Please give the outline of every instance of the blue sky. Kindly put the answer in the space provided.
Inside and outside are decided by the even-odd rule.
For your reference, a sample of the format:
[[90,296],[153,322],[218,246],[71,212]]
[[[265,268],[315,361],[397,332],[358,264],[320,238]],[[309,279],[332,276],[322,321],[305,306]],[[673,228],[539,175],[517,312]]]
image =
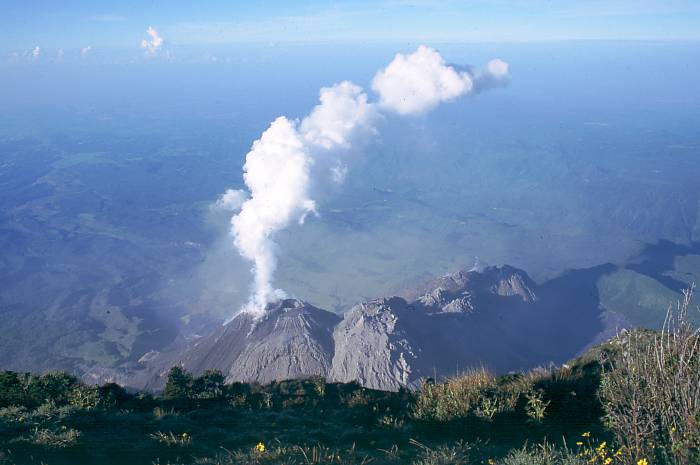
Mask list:
[[593,0],[583,1],[561,0],[550,1],[540,0],[383,0],[346,2],[319,0],[250,2],[202,0],[74,1],[0,0],[0,52],[29,50],[38,45],[43,50],[94,48],[133,48],[136,52],[148,26],[153,25],[169,45],[221,43],[307,41],[313,42],[357,40],[369,41],[498,42],[552,40],[600,40],[611,39],[634,40],[700,40],[700,0]]

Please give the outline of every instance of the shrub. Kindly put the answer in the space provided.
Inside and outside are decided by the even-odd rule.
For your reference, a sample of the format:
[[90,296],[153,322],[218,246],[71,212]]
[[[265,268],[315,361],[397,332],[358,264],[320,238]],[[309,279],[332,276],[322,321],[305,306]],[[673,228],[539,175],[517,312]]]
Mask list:
[[26,387],[31,377],[29,374],[19,374],[15,372],[5,371],[0,373],[0,408],[15,405],[25,405],[27,400],[26,391]]
[[182,368],[177,366],[171,368],[163,393],[163,398],[171,400],[180,400],[189,398],[192,391],[193,379],[192,375],[188,373]]
[[158,431],[150,435],[151,438],[162,444],[170,446],[189,446],[192,442],[192,438],[189,434],[185,432],[178,434],[171,432],[164,432]]
[[628,458],[624,457],[622,448],[611,449],[606,441],[597,441],[592,437],[590,432],[586,432],[581,435],[581,440],[576,442],[578,449],[576,456],[585,459],[586,463],[590,465],[622,465],[628,462]]
[[172,417],[180,415],[176,410],[172,408],[168,409],[164,409],[164,408],[160,406],[156,406],[153,410],[153,415],[154,419],[159,420],[168,417]]
[[267,392],[263,391],[263,392],[258,393],[258,407],[261,409],[271,409],[273,406],[273,399],[271,394]]
[[239,394],[231,397],[229,401],[229,405],[235,408],[239,408],[248,406],[248,398],[247,394]]
[[502,411],[502,406],[499,397],[495,396],[490,396],[484,395],[481,399],[478,406],[476,407],[475,414],[479,417],[483,418],[491,422],[496,414]]
[[50,448],[65,448],[75,445],[80,435],[79,430],[63,427],[55,430],[51,429],[45,429],[35,428],[29,436],[22,438],[22,440],[34,444]]
[[357,452],[354,446],[346,450],[326,447],[321,445],[309,446],[285,446],[279,445],[272,447],[266,447],[263,443],[259,443],[248,450],[226,451],[213,458],[203,458],[194,462],[200,465],[320,465],[365,465],[371,462],[370,458]]
[[34,376],[30,378],[26,387],[27,399],[28,403],[34,406],[43,404],[49,402],[55,403],[57,405],[65,405],[69,403],[69,394],[72,389],[79,385],[78,379],[71,375],[60,372],[50,372],[40,376]]
[[58,410],[58,406],[51,399],[45,403],[42,404],[32,411],[31,414],[34,417],[42,417],[49,418],[54,417]]
[[30,413],[28,411],[25,406],[12,406],[8,407],[0,408],[0,420],[10,423],[21,423],[26,421],[30,417]]
[[617,340],[620,349],[617,355],[605,357],[602,361],[604,370],[601,388],[601,396],[604,406],[607,423],[614,433],[629,461],[634,462],[655,458],[659,462],[677,465],[700,463],[700,429],[698,425],[700,410],[700,362],[698,329],[691,324],[688,315],[693,289],[685,290],[683,298],[676,307],[670,306],[661,332],[657,334],[644,331],[634,331],[620,335]]
[[309,381],[313,387],[313,391],[316,395],[320,397],[324,397],[326,392],[326,379],[319,376],[315,376],[309,379]]
[[206,399],[218,399],[223,397],[224,393],[224,386],[225,378],[220,370],[206,370],[202,376],[195,378],[192,382],[191,396],[195,398]]
[[483,412],[482,396],[486,390],[495,388],[495,378],[483,368],[467,372],[460,376],[449,380],[444,383],[436,384],[429,382],[424,384],[417,396],[413,411],[414,418],[425,421],[437,421],[441,422],[464,418],[471,414],[475,414],[479,407]]
[[98,407],[100,400],[100,390],[95,386],[87,386],[80,384],[74,387],[68,392],[67,397],[69,405],[80,408],[87,409],[92,409]]
[[544,419],[547,408],[551,401],[543,401],[544,391],[540,389],[526,393],[526,398],[527,396],[526,412],[530,420],[537,423],[541,423]]
[[367,394],[363,388],[359,388],[348,395],[342,396],[341,402],[351,408],[364,407],[370,404],[371,398]]
[[585,457],[576,455],[565,449],[558,449],[547,443],[542,444],[534,447],[525,447],[511,451],[506,457],[498,461],[489,460],[488,463],[495,463],[499,465],[583,465],[590,464]]
[[417,447],[421,450],[418,456],[412,463],[412,465],[463,465],[475,463],[476,450],[472,445],[463,442],[459,442],[452,446],[445,445],[441,445],[435,448],[428,447],[412,439],[410,443]]

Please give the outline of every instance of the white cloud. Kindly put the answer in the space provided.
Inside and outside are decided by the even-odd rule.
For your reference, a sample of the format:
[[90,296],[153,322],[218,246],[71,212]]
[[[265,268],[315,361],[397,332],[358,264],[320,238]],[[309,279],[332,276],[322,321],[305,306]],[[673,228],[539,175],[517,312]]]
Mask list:
[[438,52],[426,46],[420,46],[417,51],[409,55],[397,54],[393,61],[384,69],[379,71],[375,76],[372,82],[372,89],[379,94],[381,106],[401,114],[411,114],[420,113],[431,109],[441,102],[449,101],[470,92],[473,86],[471,76],[466,72],[459,72],[452,67],[445,65],[444,60]]
[[92,49],[92,48],[89,44],[88,46],[81,48],[80,53],[81,57],[84,58]]
[[37,59],[39,58],[41,51],[40,47],[38,45],[34,47],[31,52],[32,58]]
[[163,38],[159,36],[157,30],[150,25],[146,32],[150,36],[151,40],[143,39],[141,42],[141,48],[145,50],[148,55],[154,56],[159,50],[162,46],[164,42]]
[[486,68],[488,72],[492,75],[497,78],[501,78],[509,76],[509,64],[500,59],[494,59],[489,61]]

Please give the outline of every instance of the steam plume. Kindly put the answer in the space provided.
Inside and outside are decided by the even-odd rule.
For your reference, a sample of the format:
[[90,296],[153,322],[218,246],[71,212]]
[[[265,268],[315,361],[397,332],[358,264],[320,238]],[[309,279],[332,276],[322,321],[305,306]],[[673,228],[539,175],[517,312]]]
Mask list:
[[231,220],[234,244],[242,256],[253,263],[254,282],[251,299],[243,310],[258,316],[263,315],[267,304],[284,296],[284,292],[273,287],[273,278],[277,263],[277,245],[274,241],[275,234],[294,222],[303,223],[308,214],[317,214],[317,203],[312,197],[312,191],[316,184],[329,180],[341,184],[348,170],[341,157],[342,152],[351,148],[353,140],[361,134],[375,131],[373,123],[384,109],[403,115],[425,112],[439,104],[469,93],[479,86],[485,88],[507,80],[509,66],[501,60],[492,60],[482,71],[461,71],[445,64],[438,51],[421,45],[416,52],[408,55],[398,54],[388,66],[377,73],[372,82],[372,88],[379,96],[379,103],[370,103],[367,96],[359,86],[347,81],[320,89],[320,102],[301,122],[279,116],[253,145],[246,157],[243,176],[250,195],[242,191],[229,190],[216,201],[218,207],[234,211],[241,209]]
[[[330,156],[333,149],[349,146],[351,135],[359,128],[369,126],[374,108],[367,102],[367,97],[358,86],[346,81],[320,90],[320,102],[301,123],[282,117],[277,118],[254,144],[246,157],[244,168],[244,180],[250,192],[250,198],[241,203],[240,212],[232,218],[232,230],[235,244],[242,256],[254,263],[254,292],[246,310],[252,313],[261,313],[268,302],[283,296],[283,292],[272,287],[272,279],[276,266],[276,245],[273,239],[274,234],[294,221],[302,223],[307,215],[316,213],[316,204],[310,195],[312,172],[322,156]],[[241,194],[228,191],[219,201],[231,207],[235,199],[240,199]]]
[[243,203],[247,200],[247,193],[242,190],[238,190],[228,189],[224,194],[220,196],[216,203],[216,206],[224,210],[228,210],[234,212],[238,211],[242,207]]

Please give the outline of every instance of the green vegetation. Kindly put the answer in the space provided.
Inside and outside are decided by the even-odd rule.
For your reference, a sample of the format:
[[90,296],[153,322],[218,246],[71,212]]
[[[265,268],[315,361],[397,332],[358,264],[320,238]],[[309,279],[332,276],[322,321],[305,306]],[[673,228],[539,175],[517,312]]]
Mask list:
[[627,334],[618,342],[622,348],[618,355],[603,364],[604,370],[600,391],[606,413],[605,418],[609,427],[613,431],[624,455],[631,461],[640,458],[653,458],[655,463],[667,463],[676,465],[700,463],[700,347],[699,330],[689,323],[688,316],[691,292],[687,290],[675,313],[670,309],[660,334],[640,331]]
[[700,337],[688,317],[690,291],[676,309],[671,309],[661,333],[642,330],[627,332],[562,367],[496,377],[481,368],[438,384],[428,379],[420,391],[385,392],[367,389],[355,383],[330,383],[318,378],[278,382],[263,386],[243,383],[225,384],[222,373],[210,370],[197,378],[178,367],[172,368],[162,396],[127,392],[117,385],[89,386],[62,372],[37,375],[0,372],[0,464],[44,463],[51,464],[261,464],[509,465],[685,465],[700,463]]

